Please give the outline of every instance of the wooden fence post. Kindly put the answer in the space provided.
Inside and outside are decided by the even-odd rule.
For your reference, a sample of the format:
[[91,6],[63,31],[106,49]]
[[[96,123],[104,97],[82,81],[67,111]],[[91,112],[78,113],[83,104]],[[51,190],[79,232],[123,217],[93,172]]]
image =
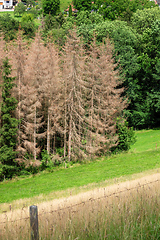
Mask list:
[[38,210],[37,206],[33,205],[34,206],[30,206],[30,219],[31,235],[31,240],[39,240],[39,236],[38,225]]

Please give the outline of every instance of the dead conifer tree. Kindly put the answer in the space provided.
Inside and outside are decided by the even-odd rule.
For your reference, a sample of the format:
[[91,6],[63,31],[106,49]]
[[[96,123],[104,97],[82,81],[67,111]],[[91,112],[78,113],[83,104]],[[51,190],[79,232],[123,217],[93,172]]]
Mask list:
[[121,96],[123,89],[117,88],[120,83],[118,77],[118,73],[115,69],[114,61],[112,57],[112,49],[110,45],[108,40],[104,43],[98,46],[94,40],[89,53],[87,63],[87,80],[86,80],[89,84],[87,98],[87,104],[89,104],[87,108],[88,114],[88,131],[87,138],[90,143],[87,150],[90,155],[96,154],[102,154],[109,151],[111,147],[115,144],[117,139],[116,132],[116,118],[121,115],[122,111],[126,105],[126,102],[123,101]]
[[83,123],[85,114],[83,93],[84,95],[83,86],[83,78],[84,70],[85,56],[81,41],[76,35],[75,31],[71,33],[66,42],[63,52],[62,62],[63,64],[64,98],[63,116],[64,122],[63,121],[64,127],[64,157],[66,153],[66,148],[68,151],[68,160],[79,158],[85,157],[85,147],[83,143],[84,137],[84,128],[82,128]]
[[47,114],[46,122],[47,146],[47,152],[50,153],[52,147],[52,151],[53,155],[55,153],[56,139],[56,135],[57,133],[61,134],[62,130],[59,123],[60,115],[59,108],[61,96],[60,98],[60,89],[62,88],[61,83],[59,64],[59,59],[57,50],[55,48],[53,43],[48,39],[49,40],[46,48],[44,49],[46,53],[45,62],[45,64],[43,64],[43,69],[45,73],[45,78],[43,83],[44,91],[44,106],[46,110]]
[[[45,138],[46,134],[43,130],[44,121],[43,117],[42,108],[42,99],[44,91],[43,86],[43,82],[44,78],[42,62],[43,58],[43,51],[41,51],[41,47],[42,43],[41,43],[39,35],[37,35],[35,39],[32,43],[31,47],[28,52],[28,57],[26,61],[24,76],[25,81],[26,97],[23,101],[23,107],[22,107],[24,114],[23,122],[24,128],[24,136],[25,134],[24,146],[29,152],[33,154],[35,161],[37,158],[38,153],[39,155],[40,149],[40,143],[41,139]],[[42,131],[39,130],[42,129]]]

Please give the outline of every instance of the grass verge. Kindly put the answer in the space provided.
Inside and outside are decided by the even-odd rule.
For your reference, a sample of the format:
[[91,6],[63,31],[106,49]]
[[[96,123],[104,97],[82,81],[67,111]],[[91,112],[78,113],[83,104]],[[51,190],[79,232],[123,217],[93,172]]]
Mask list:
[[98,184],[102,182],[116,178],[124,177],[128,177],[134,174],[155,169],[160,168],[160,151],[159,142],[160,130],[150,130],[148,131],[143,131],[137,132],[137,142],[128,153],[123,153],[115,155],[111,157],[104,157],[96,160],[96,161],[81,165],[80,164],[76,164],[71,167],[67,169],[58,169],[51,173],[43,173],[33,176],[22,178],[18,178],[11,181],[5,181],[0,184],[0,203],[9,203],[19,199],[33,198],[42,194],[45,195],[49,195],[53,197],[53,192],[65,191],[68,189],[74,189],[78,188],[83,187],[89,184]]
[[[137,187],[132,189],[124,188],[125,191],[119,191],[109,195],[104,194],[101,198],[92,199],[92,195],[88,201],[81,201],[80,204],[69,205],[64,206],[59,205],[58,209],[45,211],[45,209],[41,209],[39,212],[39,231],[40,239],[50,240],[55,239],[64,240],[68,239],[73,240],[100,240],[104,239],[115,240],[133,239],[140,240],[160,239],[160,216],[159,212],[160,204],[159,195],[160,181],[156,181],[150,185],[145,184],[141,186],[137,185]],[[17,220],[10,221],[8,218],[4,225],[0,225],[0,239],[7,240],[12,240],[14,235],[14,239],[21,240],[30,239],[30,235],[29,216],[24,217],[23,210]]]

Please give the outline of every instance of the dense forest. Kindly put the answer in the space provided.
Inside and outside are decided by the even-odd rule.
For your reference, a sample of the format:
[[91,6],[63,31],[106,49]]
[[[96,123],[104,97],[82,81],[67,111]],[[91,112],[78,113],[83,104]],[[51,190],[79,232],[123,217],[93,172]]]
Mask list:
[[[92,159],[96,156],[102,156],[114,151],[127,150],[134,141],[133,129],[150,128],[159,126],[160,113],[159,109],[160,91],[158,86],[160,67],[160,40],[160,11],[154,2],[145,0],[141,1],[136,0],[123,3],[119,0],[111,1],[89,1],[75,0],[69,8],[69,12],[60,12],[60,1],[50,1],[50,9],[47,0],[43,0],[37,7],[32,2],[26,3],[31,7],[30,12],[25,10],[20,21],[8,15],[0,16],[1,43],[0,48],[0,76],[1,90],[0,101],[1,105],[0,140],[0,179],[28,172],[35,172],[58,165],[62,163],[81,161],[85,159]],[[37,16],[40,20],[40,27],[34,23]]]

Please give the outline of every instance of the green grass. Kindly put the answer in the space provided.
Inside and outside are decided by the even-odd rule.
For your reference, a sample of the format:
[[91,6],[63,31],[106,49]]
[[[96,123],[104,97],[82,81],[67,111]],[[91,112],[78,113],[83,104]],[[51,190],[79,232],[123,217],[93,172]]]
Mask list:
[[71,2],[72,4],[72,0],[60,0],[60,8],[62,12],[63,10],[67,9],[70,4]]
[[14,11],[7,11],[3,12],[0,12],[0,16],[7,14],[10,14],[10,16],[16,19],[21,19],[21,17],[15,17],[14,15]]
[[138,140],[133,146],[132,146],[130,151],[140,152],[152,150],[155,150],[159,148],[160,150],[160,130],[141,130],[143,131],[138,131],[136,132],[136,136]]
[[0,15],[3,15],[8,13],[12,16],[14,16],[14,11],[7,11],[1,12],[0,10]]
[[80,208],[78,212],[74,211],[67,215],[66,211],[58,212],[60,218],[56,219],[56,227],[54,232],[49,229],[53,229],[55,225],[54,221],[55,217],[55,212],[52,216],[51,214],[47,216],[47,222],[43,221],[44,217],[40,218],[40,222],[45,226],[41,232],[42,239],[57,239],[66,240],[64,239],[103,240],[105,239],[110,240],[122,240],[127,239],[142,240],[156,240],[160,239],[160,217],[159,210],[160,206],[159,195],[159,185],[158,185],[143,189],[133,192],[127,192],[125,196],[118,196],[113,199],[113,201],[108,202],[107,198],[103,200],[95,202],[85,203],[85,205]]
[[148,170],[160,168],[160,130],[149,130],[147,131],[140,131],[136,132],[137,138],[136,144],[132,146],[131,150],[127,153],[123,153],[115,155],[111,157],[104,157],[96,161],[81,165],[77,164],[70,168],[66,169],[62,169],[56,170],[51,173],[42,173],[34,176],[23,178],[15,179],[11,181],[5,181],[0,184],[0,203],[8,203],[18,199],[29,198],[43,194],[48,194],[54,191],[58,191],[65,190],[69,188],[78,188],[78,187],[93,183],[99,183],[109,179],[112,179],[131,175],[136,173],[140,173]]
[[[60,0],[60,10],[63,11],[68,8],[68,7],[72,2],[72,0]],[[0,12],[0,16],[2,14],[10,13],[9,14],[14,17],[14,11],[6,11],[4,12]]]

